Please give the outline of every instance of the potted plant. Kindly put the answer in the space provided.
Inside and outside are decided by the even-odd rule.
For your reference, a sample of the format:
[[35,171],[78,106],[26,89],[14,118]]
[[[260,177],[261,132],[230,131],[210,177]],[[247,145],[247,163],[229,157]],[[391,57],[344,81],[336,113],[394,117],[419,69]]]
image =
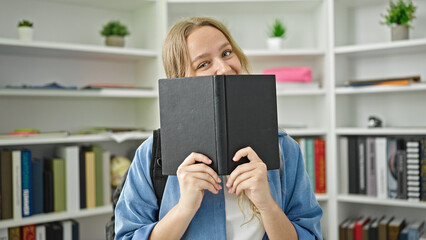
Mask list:
[[18,23],[18,32],[19,38],[20,40],[31,41],[33,38],[33,24],[31,21],[27,20],[24,19]]
[[124,37],[130,34],[126,26],[122,24],[118,21],[111,21],[104,25],[102,31],[100,32],[102,36],[106,36],[105,43],[108,46],[114,46],[123,47],[124,45]]
[[415,18],[414,13],[416,9],[411,0],[407,4],[403,0],[399,0],[395,3],[390,0],[390,5],[387,10],[387,14],[385,15],[382,14],[382,17],[384,17],[384,21],[381,23],[386,25],[391,26],[391,37],[392,41],[404,40],[409,38],[409,28],[411,28],[411,21]]
[[281,48],[283,38],[285,37],[286,29],[281,20],[277,19],[276,18],[274,23],[270,28],[269,33],[269,37],[267,41],[268,45],[268,48],[272,50],[277,50]]

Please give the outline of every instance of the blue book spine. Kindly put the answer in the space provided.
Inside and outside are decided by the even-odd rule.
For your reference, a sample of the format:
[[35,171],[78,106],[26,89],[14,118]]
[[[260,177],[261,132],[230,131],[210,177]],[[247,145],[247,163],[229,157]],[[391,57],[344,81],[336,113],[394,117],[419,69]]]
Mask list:
[[32,168],[31,151],[27,150],[23,150],[21,153],[21,161],[22,193],[22,217],[27,217],[32,215],[33,213],[33,208],[32,204],[33,200],[32,191],[33,191],[32,182]]
[[33,161],[33,190],[33,214],[37,214],[44,213],[43,202],[43,171],[44,167],[43,165],[43,161],[42,161],[36,160],[38,161]]

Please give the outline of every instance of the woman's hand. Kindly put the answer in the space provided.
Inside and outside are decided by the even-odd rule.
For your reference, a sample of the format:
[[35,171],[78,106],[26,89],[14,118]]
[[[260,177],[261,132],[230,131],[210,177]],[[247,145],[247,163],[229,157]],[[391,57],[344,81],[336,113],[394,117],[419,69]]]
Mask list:
[[[216,172],[210,167],[208,165],[212,163],[210,159],[204,155],[199,153],[191,153],[178,168],[177,173],[180,189],[180,199],[178,204],[181,209],[195,215],[199,208],[201,204],[204,194],[204,190],[208,190],[216,195],[222,187],[219,184],[221,181]],[[205,164],[196,164],[197,163],[203,163]]]
[[260,159],[254,150],[250,147],[246,147],[237,151],[233,158],[233,161],[239,161],[242,157],[246,157],[249,159],[249,163],[246,163],[238,166],[230,175],[226,184],[229,189],[229,193],[239,195],[243,190],[248,197],[261,213],[263,209],[265,209],[271,206],[274,201],[271,195],[267,178],[267,167],[265,163]]

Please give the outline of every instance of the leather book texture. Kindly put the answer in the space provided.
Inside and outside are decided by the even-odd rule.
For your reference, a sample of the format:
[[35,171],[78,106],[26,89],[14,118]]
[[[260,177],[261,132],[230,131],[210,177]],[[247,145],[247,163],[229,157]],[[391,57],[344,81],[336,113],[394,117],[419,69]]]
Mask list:
[[210,165],[219,175],[228,175],[240,164],[248,161],[243,159],[238,162],[233,162],[232,158],[239,149],[249,146],[253,148],[269,169],[279,169],[279,164],[277,109],[275,79],[274,75],[215,75],[208,76],[168,79],[159,79],[162,164],[162,171],[164,175],[175,175],[178,167],[191,152],[203,153],[214,162]]

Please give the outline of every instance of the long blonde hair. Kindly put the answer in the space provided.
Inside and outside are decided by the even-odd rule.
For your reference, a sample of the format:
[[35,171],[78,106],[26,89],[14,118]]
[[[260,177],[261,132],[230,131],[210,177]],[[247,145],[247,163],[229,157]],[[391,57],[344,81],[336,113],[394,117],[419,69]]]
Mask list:
[[249,65],[247,57],[236,43],[227,29],[222,23],[214,19],[205,17],[194,17],[178,22],[171,27],[166,37],[163,45],[162,58],[165,71],[167,77],[171,78],[188,77],[189,71],[190,63],[186,41],[187,38],[192,31],[203,26],[210,26],[215,28],[222,32],[229,42],[233,50],[240,62],[243,70],[247,73],[249,73]]

